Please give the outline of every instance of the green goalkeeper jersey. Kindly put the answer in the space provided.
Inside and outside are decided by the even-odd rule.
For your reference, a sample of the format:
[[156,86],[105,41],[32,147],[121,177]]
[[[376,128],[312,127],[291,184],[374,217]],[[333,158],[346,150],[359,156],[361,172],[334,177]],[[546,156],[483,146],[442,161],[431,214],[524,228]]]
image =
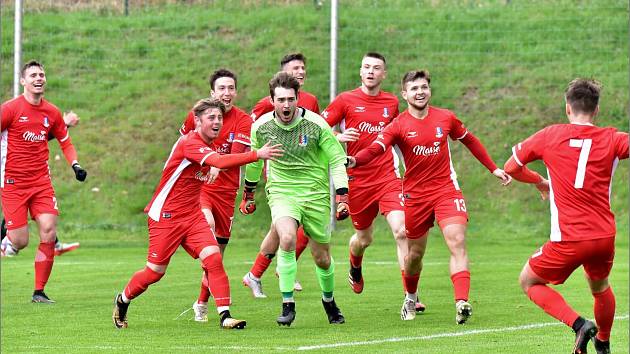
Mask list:
[[[333,134],[331,129],[324,119],[315,113],[298,107],[297,116],[289,125],[280,124],[275,118],[275,113],[271,112],[262,116],[252,125],[251,136],[252,148],[258,149],[268,142],[272,144],[282,144],[283,156],[274,161],[268,161],[266,189],[269,195],[281,195],[303,200],[310,200],[329,197],[329,167],[335,188],[348,188],[348,182],[345,167],[346,155],[341,145]],[[263,160],[246,165],[246,171],[245,180],[252,182],[258,182],[263,168]]]

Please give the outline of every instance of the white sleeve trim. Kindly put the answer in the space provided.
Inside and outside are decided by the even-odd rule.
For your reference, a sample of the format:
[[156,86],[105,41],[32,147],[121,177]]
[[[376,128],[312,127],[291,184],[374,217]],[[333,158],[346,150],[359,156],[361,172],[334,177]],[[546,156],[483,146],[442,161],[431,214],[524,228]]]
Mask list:
[[63,139],[59,140],[59,142],[63,142],[67,140],[69,137],[69,133],[67,133],[67,134]]
[[251,142],[247,142],[242,140],[235,139],[234,141],[233,139],[233,142],[237,142],[247,146],[251,146]]
[[216,154],[216,152],[215,151],[211,151],[211,152],[204,156],[205,157],[201,160],[200,165],[204,165],[206,159],[210,156],[214,154]]
[[382,147],[384,151],[386,151],[386,147],[385,144],[379,141],[373,141],[378,144]]
[[462,139],[469,133],[467,129],[466,132],[460,137],[455,140],[460,140]]
[[516,146],[512,147],[512,154],[514,158],[516,163],[520,166],[523,167],[524,165],[519,159],[516,153]]

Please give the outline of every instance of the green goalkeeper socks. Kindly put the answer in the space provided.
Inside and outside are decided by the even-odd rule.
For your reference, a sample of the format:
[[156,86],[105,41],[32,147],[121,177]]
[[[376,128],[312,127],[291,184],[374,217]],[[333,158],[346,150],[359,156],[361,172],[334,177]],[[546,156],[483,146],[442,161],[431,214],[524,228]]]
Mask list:
[[333,258],[331,256],[329,269],[323,269],[317,266],[316,267],[316,272],[320,287],[325,296],[328,295],[327,297],[331,297],[334,290],[334,274],[335,266]]
[[279,286],[280,290],[283,294],[283,297],[290,294],[292,298],[297,269],[296,253],[295,250],[291,251],[286,251],[279,249],[276,269],[279,277]]

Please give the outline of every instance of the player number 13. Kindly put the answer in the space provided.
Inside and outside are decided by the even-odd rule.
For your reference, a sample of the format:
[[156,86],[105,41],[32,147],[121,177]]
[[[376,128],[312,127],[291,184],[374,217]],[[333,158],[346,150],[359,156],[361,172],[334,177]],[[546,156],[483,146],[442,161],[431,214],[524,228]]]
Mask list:
[[570,147],[577,148],[581,148],[580,152],[576,174],[574,185],[575,189],[579,189],[583,188],[584,180],[586,171],[586,167],[592,143],[592,139],[570,139],[569,143]]

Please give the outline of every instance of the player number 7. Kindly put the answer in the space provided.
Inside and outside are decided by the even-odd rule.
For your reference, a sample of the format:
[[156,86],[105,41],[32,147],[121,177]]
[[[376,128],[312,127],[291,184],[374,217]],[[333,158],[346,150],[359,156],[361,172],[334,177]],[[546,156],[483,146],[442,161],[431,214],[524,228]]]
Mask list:
[[570,147],[581,148],[578,163],[574,185],[575,189],[579,189],[583,188],[584,180],[586,171],[586,167],[592,143],[592,139],[570,139],[569,143]]

